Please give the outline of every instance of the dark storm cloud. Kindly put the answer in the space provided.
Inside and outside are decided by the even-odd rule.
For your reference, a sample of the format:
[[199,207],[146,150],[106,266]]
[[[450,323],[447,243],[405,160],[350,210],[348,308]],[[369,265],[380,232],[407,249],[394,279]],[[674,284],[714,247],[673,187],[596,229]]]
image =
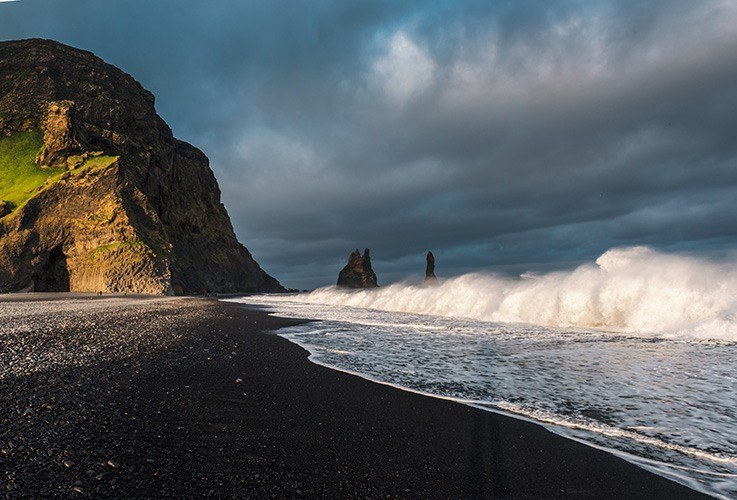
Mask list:
[[522,269],[590,259],[613,245],[646,244],[679,251],[737,248],[737,217],[732,207],[737,196],[737,8],[730,1],[606,2],[247,2],[26,0],[0,7],[0,38],[43,36],[88,49],[132,74],[157,95],[157,108],[178,136],[201,147],[210,157],[238,235],[265,268],[289,286],[311,286],[331,282],[351,248],[371,246],[380,280],[398,279],[421,270],[426,249],[436,252],[441,275],[478,269]]

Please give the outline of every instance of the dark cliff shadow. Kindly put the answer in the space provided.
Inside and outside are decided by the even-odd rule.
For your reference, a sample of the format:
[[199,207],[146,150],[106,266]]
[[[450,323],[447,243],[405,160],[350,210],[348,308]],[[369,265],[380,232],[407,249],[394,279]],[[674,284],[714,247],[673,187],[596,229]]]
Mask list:
[[66,256],[63,252],[62,248],[59,246],[51,250],[47,261],[38,273],[34,275],[34,291],[39,292],[70,292],[70,279],[67,264]]

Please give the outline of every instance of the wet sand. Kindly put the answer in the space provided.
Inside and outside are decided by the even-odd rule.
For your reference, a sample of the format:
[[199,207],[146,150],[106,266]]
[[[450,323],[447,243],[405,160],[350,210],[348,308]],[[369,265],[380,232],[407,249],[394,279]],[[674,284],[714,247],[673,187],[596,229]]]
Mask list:
[[109,498],[213,497],[218,498],[696,498],[702,495],[604,452],[555,435],[537,425],[451,402],[409,393],[309,363],[307,351],[273,334],[275,328],[297,323],[234,304],[191,298],[102,297],[39,294],[32,296],[0,296],[0,497],[15,498],[94,496]]

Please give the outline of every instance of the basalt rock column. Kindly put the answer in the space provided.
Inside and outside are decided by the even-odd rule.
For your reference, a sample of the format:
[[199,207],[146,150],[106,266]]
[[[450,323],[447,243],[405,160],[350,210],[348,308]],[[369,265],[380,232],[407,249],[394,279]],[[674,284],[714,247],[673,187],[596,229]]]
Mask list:
[[433,283],[438,282],[434,272],[435,266],[435,261],[434,256],[432,252],[428,252],[426,258],[427,263],[426,268],[425,279],[425,283]]
[[360,289],[361,288],[374,288],[378,287],[376,275],[372,269],[369,249],[365,249],[363,256],[360,253],[358,249],[350,254],[347,265],[341,271],[338,278],[337,285],[341,287]]

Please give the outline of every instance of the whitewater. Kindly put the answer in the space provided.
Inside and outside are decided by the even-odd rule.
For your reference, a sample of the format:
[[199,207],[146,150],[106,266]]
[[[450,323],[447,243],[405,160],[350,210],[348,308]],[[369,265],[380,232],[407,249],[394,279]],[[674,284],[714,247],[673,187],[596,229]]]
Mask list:
[[534,421],[559,434],[611,452],[652,471],[719,498],[737,498],[737,258],[724,258],[717,262],[697,257],[662,253],[646,247],[610,249],[594,262],[569,271],[507,277],[493,274],[475,273],[442,280],[435,287],[407,281],[372,290],[346,290],[331,286],[300,294],[244,297],[230,300],[269,307],[279,316],[319,320],[278,332],[308,350],[314,362],[408,390],[415,391]]

